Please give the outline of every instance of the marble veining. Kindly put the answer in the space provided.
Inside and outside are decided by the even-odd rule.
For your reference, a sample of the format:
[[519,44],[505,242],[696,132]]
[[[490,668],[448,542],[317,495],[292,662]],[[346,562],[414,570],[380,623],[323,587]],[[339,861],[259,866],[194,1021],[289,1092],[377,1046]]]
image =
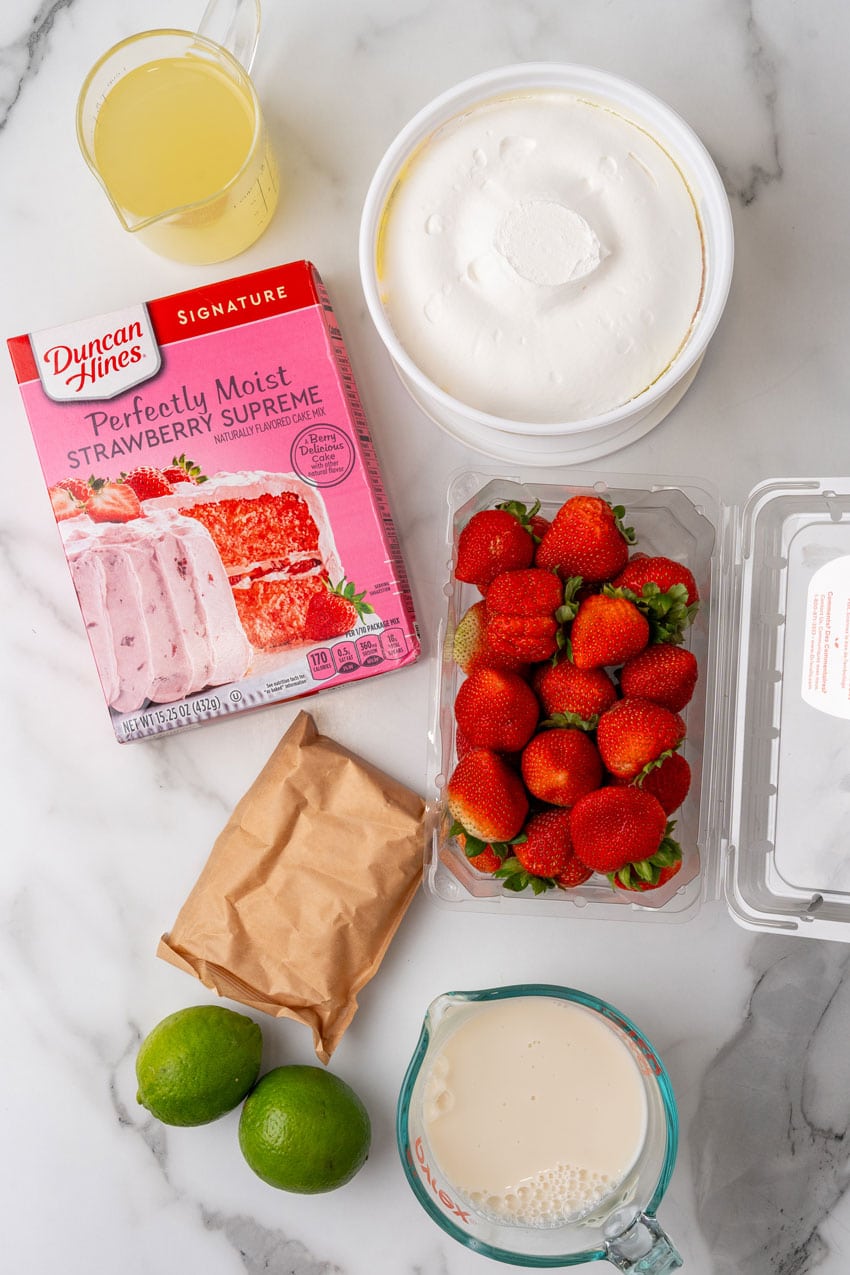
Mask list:
[[[142,1036],[170,1011],[213,999],[203,986],[154,956],[227,817],[297,712],[292,704],[157,741],[119,747],[113,740],[9,361],[0,350],[0,556],[3,850],[0,878],[0,1170],[4,1267],[28,1275],[260,1275],[483,1275],[492,1265],[444,1236],[413,1200],[398,1162],[393,1126],[396,1095],[428,1002],[447,989],[537,980],[581,987],[615,1003],[642,1026],[671,1070],[681,1117],[680,1157],[658,1216],[685,1258],[685,1275],[845,1275],[850,1266],[850,945],[746,932],[710,897],[692,922],[666,925],[460,914],[415,899],[330,1066],[361,1092],[374,1121],[373,1153],[353,1183],[326,1197],[291,1197],[255,1179],[238,1152],[236,1112],[202,1129],[164,1129],[135,1103],[134,1057]],[[370,420],[423,628],[424,661],[400,674],[318,697],[310,706],[319,727],[413,787],[424,783],[444,576],[445,492],[459,469],[498,474],[504,469],[450,440],[409,401],[369,323],[357,275],[357,229],[363,197],[384,147],[419,108],[462,78],[519,60],[581,61],[626,76],[668,101],[702,137],[723,175],[733,211],[737,259],[730,301],[697,379],[675,411],[644,438],[593,466],[615,488],[631,475],[698,475],[732,508],[764,477],[840,473],[850,460],[845,444],[850,378],[846,232],[850,179],[843,163],[850,95],[846,64],[850,10],[778,0],[643,0],[466,0],[267,2],[254,74],[284,176],[280,208],[267,234],[238,261],[200,270],[158,260],[124,234],[76,149],[73,118],[78,89],[94,59],[116,40],[146,27],[197,24],[204,0],[23,0],[0,7],[0,333],[2,338],[306,255],[318,263],[335,303]],[[295,1024],[263,1017],[264,1065],[315,1061],[308,1035]],[[825,764],[813,802],[833,775],[838,829],[847,778]],[[817,858],[839,862],[846,851],[838,834]],[[796,833],[806,863],[806,822]]]

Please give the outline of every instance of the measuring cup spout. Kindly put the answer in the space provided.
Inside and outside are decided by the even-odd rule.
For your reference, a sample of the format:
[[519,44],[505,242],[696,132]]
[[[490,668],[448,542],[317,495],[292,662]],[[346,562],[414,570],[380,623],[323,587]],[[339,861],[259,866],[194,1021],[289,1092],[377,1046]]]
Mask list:
[[620,1271],[636,1275],[668,1275],[682,1267],[684,1261],[654,1217],[646,1213],[640,1213],[623,1232],[605,1243],[605,1254],[608,1261]]
[[260,0],[209,0],[198,30],[199,34],[225,48],[250,73],[256,50],[261,22]]

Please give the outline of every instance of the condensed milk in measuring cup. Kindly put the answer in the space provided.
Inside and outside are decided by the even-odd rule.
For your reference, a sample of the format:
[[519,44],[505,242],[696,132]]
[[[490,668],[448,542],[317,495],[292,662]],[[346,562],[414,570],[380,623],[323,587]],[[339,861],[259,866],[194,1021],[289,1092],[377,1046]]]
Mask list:
[[677,1117],[669,1078],[648,1041],[623,1015],[599,999],[573,989],[544,985],[524,985],[443,995],[431,1004],[399,1097],[397,1131],[400,1151],[409,1183],[422,1206],[449,1235],[486,1256],[527,1266],[571,1265],[607,1257],[623,1271],[672,1272],[682,1261],[654,1216],[673,1169],[677,1143]]

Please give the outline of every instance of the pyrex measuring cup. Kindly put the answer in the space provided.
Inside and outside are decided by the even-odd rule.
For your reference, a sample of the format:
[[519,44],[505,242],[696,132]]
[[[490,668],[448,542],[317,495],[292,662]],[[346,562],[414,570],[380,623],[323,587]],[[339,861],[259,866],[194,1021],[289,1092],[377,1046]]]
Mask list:
[[[423,1208],[450,1236],[485,1256],[518,1266],[556,1268],[606,1259],[621,1271],[642,1275],[666,1275],[682,1266],[682,1260],[654,1216],[672,1173],[678,1141],[678,1120],[671,1084],[662,1063],[642,1033],[619,1011],[588,993],[551,985],[519,985],[472,992],[451,992],[437,998],[429,1008],[400,1093],[397,1115],[397,1142],[408,1181]],[[640,1112],[634,1158],[618,1179],[600,1179],[588,1165],[570,1164],[570,1186],[563,1186],[564,1166],[548,1167],[535,1180],[563,1184],[545,1188],[548,1209],[540,1213],[538,1185],[525,1181],[497,1200],[447,1177],[445,1128],[438,1134],[436,1121],[452,1118],[464,1094],[463,1066],[467,1066],[467,1081],[478,1093],[493,1090],[493,1077],[509,1071],[509,1085],[516,1101],[524,1080],[503,1049],[484,1072],[473,1057],[459,1058],[460,1041],[466,1049],[472,1028],[480,1027],[487,1012],[492,1033],[495,1004],[521,1001],[524,1021],[544,1023],[527,1017],[544,1007],[551,1022],[552,1003],[573,1008],[569,1029],[576,1037],[588,1027],[592,1062],[603,1071],[608,1067],[612,1049],[621,1080],[629,1074],[629,1085],[618,1089],[617,1098]],[[483,1146],[482,1154],[499,1155],[511,1140],[495,1111],[498,1132],[489,1139],[459,1124],[461,1155],[468,1164],[470,1147]],[[570,1120],[599,1122],[600,1137],[605,1137],[599,1112],[588,1099],[587,1111],[573,1106]],[[524,1037],[513,1021],[500,1023],[522,1053],[539,1041]],[[587,1201],[587,1208],[566,1207],[567,1197],[578,1194]],[[510,1211],[519,1196],[533,1202]],[[567,1091],[565,1074],[564,1103],[575,1097]],[[538,1074],[542,1084],[546,1068],[541,1065]],[[532,1222],[528,1211],[538,1209]]]
[[122,225],[158,254],[188,263],[205,264],[233,258],[255,241],[268,225],[278,200],[278,174],[250,73],[260,24],[260,0],[210,0],[197,33],[174,29],[147,31],[121,41],[101,57],[86,78],[77,105],[77,134],[82,153],[106,193]]

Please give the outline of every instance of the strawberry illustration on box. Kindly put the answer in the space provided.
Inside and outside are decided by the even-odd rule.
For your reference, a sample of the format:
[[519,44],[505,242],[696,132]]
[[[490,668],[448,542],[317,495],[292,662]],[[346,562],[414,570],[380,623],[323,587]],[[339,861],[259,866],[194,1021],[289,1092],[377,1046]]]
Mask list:
[[316,268],[301,262],[151,302],[144,306],[8,341],[116,737],[123,743],[404,666],[418,658],[419,645],[408,583],[370,436],[339,329]]

